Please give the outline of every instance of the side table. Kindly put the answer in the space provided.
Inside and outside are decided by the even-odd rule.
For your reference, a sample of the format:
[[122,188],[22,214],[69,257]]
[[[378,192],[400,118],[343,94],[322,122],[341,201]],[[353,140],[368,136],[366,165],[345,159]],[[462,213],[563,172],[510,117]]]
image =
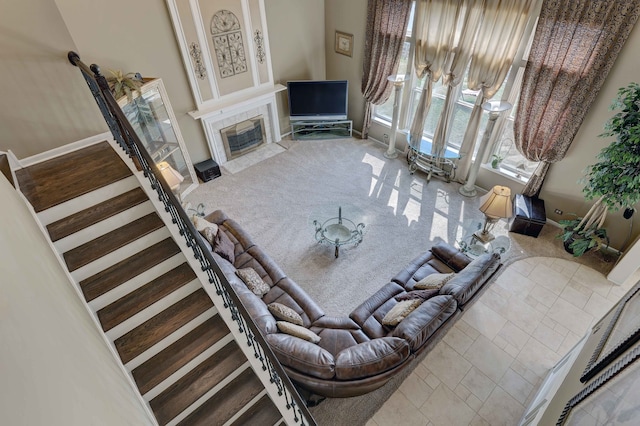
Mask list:
[[462,236],[457,242],[460,251],[472,258],[476,258],[486,253],[497,253],[501,255],[505,253],[510,249],[511,243],[510,238],[506,235],[499,235],[493,240],[488,242],[484,242],[480,240],[474,235],[476,231],[482,230],[483,222],[479,220],[467,220],[463,223],[462,230]]

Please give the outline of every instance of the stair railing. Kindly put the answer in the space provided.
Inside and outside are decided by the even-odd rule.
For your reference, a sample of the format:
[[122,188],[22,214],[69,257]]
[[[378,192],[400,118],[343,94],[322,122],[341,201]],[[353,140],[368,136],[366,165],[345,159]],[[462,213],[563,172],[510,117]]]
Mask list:
[[292,418],[296,424],[314,426],[316,423],[303,400],[298,393],[278,360],[211,254],[197,236],[198,232],[172,191],[163,179],[158,177],[161,173],[148,153],[110,91],[107,80],[101,73],[99,66],[93,64],[89,66],[83,63],[77,53],[70,51],[67,56],[71,64],[79,68],[93,95],[115,140],[149,181],[152,188],[157,192],[159,199],[184,238],[186,245],[192,249],[194,257],[199,261],[202,271],[206,273],[210,284],[215,286],[216,294],[222,298],[224,309],[228,309],[239,333],[245,336],[246,346],[252,348],[255,358],[260,361],[263,371],[267,372],[269,383],[275,385],[277,392],[269,392],[271,388],[264,382],[265,378],[258,374],[276,405],[282,411],[282,404],[277,403],[278,397],[292,416],[286,416],[284,411],[285,418]]

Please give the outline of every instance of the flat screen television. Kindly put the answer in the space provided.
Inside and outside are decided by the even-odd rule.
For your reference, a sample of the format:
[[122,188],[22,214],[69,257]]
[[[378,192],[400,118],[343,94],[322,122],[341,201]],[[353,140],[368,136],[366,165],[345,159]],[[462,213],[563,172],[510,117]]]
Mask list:
[[287,82],[290,117],[291,121],[318,120],[347,120],[348,94],[348,80],[329,80],[327,81],[291,81]]

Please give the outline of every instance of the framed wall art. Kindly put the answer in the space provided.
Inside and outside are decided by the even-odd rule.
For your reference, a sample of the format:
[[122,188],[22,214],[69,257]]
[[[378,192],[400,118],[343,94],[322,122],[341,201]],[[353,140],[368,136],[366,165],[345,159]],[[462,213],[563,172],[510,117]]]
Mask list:
[[580,379],[584,384],[605,368],[621,354],[634,345],[640,340],[640,281],[627,294],[618,304],[609,322],[604,330],[603,334]]
[[344,33],[336,30],[335,37],[335,52],[351,57],[353,53],[353,34]]

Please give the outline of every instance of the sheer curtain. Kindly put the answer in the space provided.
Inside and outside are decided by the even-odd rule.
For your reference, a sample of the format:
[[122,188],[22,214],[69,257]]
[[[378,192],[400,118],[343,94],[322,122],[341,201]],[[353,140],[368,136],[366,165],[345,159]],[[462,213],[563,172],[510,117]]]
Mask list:
[[514,130],[517,148],[528,160],[541,162],[523,190],[524,195],[538,196],[550,164],[563,159],[584,118],[640,14],[640,1],[588,0],[561,1],[557,0],[544,0],[522,84],[519,105],[514,124]]
[[454,95],[455,89],[461,81],[472,53],[478,29],[482,21],[483,9],[485,1],[467,0],[457,1],[456,21],[453,28],[453,41],[445,59],[443,83],[447,88],[444,108],[439,118],[434,136],[432,152],[435,156],[440,157],[444,151],[447,142],[450,125],[456,100]]
[[483,111],[482,104],[493,97],[502,85],[512,64],[521,42],[535,2],[534,0],[485,0],[483,20],[477,35],[469,69],[467,87],[472,90],[479,90],[461,146],[457,174],[463,181],[466,177],[470,167]]
[[433,82],[437,82],[442,75],[448,52],[452,49],[455,39],[455,32],[459,5],[462,1],[426,0],[416,0],[416,6],[413,30],[415,34],[415,46],[414,65],[417,78],[425,80],[410,131],[409,141],[412,146],[418,147],[422,138],[424,123],[430,108]]
[[366,101],[362,137],[367,138],[371,122],[372,104],[378,105],[383,103],[389,98],[393,84],[386,80],[388,76],[396,74],[398,69],[400,54],[403,45],[411,8],[411,1],[405,0],[369,0],[368,4],[367,23],[365,45],[365,54],[363,64],[362,93]]

